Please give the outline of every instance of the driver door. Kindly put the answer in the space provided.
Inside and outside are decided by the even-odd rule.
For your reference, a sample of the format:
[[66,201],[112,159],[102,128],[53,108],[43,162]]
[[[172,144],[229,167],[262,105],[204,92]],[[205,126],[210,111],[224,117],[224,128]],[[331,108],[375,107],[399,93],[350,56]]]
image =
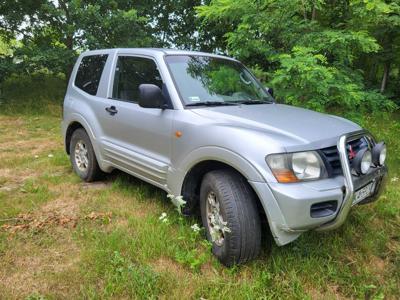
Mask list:
[[102,142],[105,159],[118,168],[155,184],[165,186],[167,173],[171,158],[172,124],[174,110],[169,109],[149,108],[143,108],[138,105],[139,84],[154,84],[162,88],[163,82],[155,61],[149,57],[126,55],[119,55],[115,66],[113,83],[112,98],[104,99],[104,107],[98,113],[102,115],[103,138]]

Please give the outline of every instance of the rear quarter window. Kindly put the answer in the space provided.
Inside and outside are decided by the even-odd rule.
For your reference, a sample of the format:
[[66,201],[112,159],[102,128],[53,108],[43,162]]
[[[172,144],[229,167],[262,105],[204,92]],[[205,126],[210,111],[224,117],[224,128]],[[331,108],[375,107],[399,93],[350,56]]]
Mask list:
[[108,56],[106,53],[102,55],[92,55],[83,57],[79,66],[75,80],[75,86],[82,90],[91,95],[96,95],[102,73]]

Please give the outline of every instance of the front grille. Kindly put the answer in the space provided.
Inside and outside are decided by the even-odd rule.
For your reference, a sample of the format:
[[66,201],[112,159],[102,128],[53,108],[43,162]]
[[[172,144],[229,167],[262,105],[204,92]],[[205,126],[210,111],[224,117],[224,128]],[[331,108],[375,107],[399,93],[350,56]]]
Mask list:
[[[322,157],[325,162],[327,168],[328,174],[332,177],[343,174],[339,155],[336,144],[335,146],[333,146],[321,149]],[[349,141],[347,144],[347,150],[349,155],[350,145],[354,153],[358,153],[359,150],[370,145],[369,141],[366,137],[362,137]],[[352,165],[353,158],[349,158],[350,166]]]
[[322,149],[321,150],[322,154],[322,158],[324,159],[327,170],[329,175],[332,176],[342,175],[342,171],[341,164],[339,154],[337,148],[337,146],[334,146]]

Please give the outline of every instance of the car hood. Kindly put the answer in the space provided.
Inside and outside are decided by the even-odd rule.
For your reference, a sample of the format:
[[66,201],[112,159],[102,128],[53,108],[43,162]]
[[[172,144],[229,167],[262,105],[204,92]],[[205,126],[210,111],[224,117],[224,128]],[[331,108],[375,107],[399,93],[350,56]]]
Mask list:
[[339,117],[321,113],[293,106],[278,104],[262,104],[258,105],[247,105],[229,106],[209,107],[193,109],[191,110],[197,114],[227,126],[244,127],[250,129],[281,136],[292,145],[315,145],[321,147],[325,147],[330,146],[336,142],[339,136],[351,132],[361,130],[360,126],[348,120]]

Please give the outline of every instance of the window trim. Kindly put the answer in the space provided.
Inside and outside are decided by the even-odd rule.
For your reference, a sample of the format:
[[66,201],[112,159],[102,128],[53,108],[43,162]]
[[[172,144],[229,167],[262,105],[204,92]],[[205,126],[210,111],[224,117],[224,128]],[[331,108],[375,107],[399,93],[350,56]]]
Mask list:
[[[107,63],[110,58],[110,53],[105,53],[91,54],[91,53],[87,55],[83,55],[79,60],[79,63],[77,63],[77,67],[76,71],[74,75],[74,79],[72,83],[72,86],[79,92],[92,97],[97,97],[98,92],[102,77],[104,76],[104,71],[106,67]],[[106,59],[99,79],[99,83],[96,90],[96,94],[91,94],[81,88],[75,84],[81,64],[83,60],[84,59],[88,57],[92,57],[95,56],[106,56]]]
[[135,101],[123,99],[114,98],[113,96],[114,84],[116,69],[119,57],[124,57],[143,58],[152,60],[155,64],[161,78],[163,84],[166,85],[165,80],[158,63],[156,59],[155,58],[151,56],[138,54],[128,53],[117,53],[114,58],[114,60],[111,67],[112,68],[110,76],[109,88],[107,94],[107,99],[124,102],[126,102],[138,105],[138,101]]

